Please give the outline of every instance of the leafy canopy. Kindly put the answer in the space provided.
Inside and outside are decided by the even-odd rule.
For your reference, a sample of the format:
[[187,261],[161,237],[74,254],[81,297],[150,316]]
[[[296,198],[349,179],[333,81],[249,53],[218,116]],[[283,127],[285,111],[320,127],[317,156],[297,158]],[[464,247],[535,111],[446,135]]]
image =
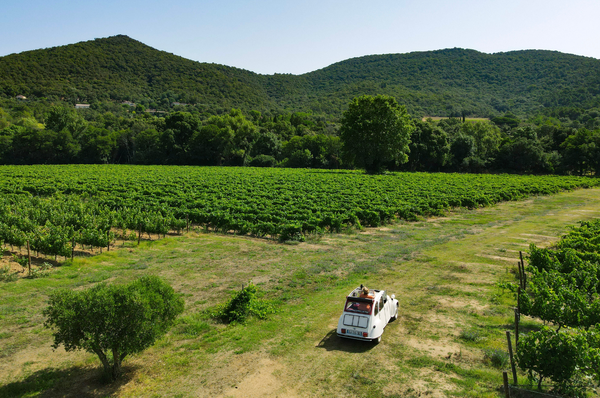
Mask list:
[[349,108],[342,117],[340,135],[344,155],[348,161],[370,172],[378,172],[387,164],[391,163],[398,164],[407,162],[409,149],[410,136],[415,127],[404,106],[400,106],[393,97],[381,95],[375,96],[364,95],[356,98],[349,104]]
[[64,345],[66,351],[81,349],[97,354],[103,365],[106,376],[113,380],[121,375],[121,362],[129,355],[140,352],[152,345],[157,339],[164,335],[173,324],[176,317],[183,311],[184,303],[169,285],[156,276],[149,276],[138,279],[127,285],[113,285],[99,284],[87,290],[75,291],[65,289],[54,292],[50,295],[49,306],[42,311],[46,317],[45,326],[53,329],[54,342],[53,347],[57,348],[60,344]]

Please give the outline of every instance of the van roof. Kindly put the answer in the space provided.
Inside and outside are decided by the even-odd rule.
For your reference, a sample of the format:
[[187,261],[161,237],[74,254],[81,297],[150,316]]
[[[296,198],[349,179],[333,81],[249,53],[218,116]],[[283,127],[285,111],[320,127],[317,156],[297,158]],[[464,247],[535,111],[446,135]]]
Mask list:
[[374,299],[380,296],[385,292],[380,290],[374,289],[368,289],[370,293],[366,296],[365,296],[362,291],[362,287],[357,287],[352,291],[348,294],[347,298],[353,298],[351,299],[359,298],[370,299]]

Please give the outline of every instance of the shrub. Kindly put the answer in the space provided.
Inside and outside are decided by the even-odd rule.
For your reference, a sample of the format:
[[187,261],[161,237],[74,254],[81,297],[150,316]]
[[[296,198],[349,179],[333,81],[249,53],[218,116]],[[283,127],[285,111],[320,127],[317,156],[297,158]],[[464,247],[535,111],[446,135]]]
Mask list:
[[277,160],[273,157],[268,155],[258,155],[250,160],[249,165],[249,166],[256,167],[273,167],[277,164]]
[[250,316],[255,316],[263,320],[269,314],[275,312],[274,306],[270,302],[256,298],[258,290],[254,284],[250,283],[248,286],[244,287],[239,291],[234,293],[226,304],[216,311],[216,316],[224,322],[229,323],[243,322]]
[[281,227],[279,238],[279,242],[292,241],[298,241],[302,242],[306,240],[302,232],[302,226],[298,224],[286,224]]
[[33,279],[38,278],[45,277],[49,276],[52,266],[49,262],[44,262],[42,265],[37,268],[32,268],[30,273],[29,278]]
[[462,330],[460,333],[460,338],[465,341],[475,342],[481,339],[479,332],[472,330],[466,331],[468,330]]
[[600,350],[598,346],[598,335],[594,332],[573,333],[569,330],[557,331],[547,327],[537,331],[531,332],[521,338],[516,355],[518,366],[528,373],[529,380],[537,382],[540,389],[544,379],[549,379],[556,383],[556,391],[563,393],[569,393],[573,396],[583,396],[581,392],[577,392],[578,382],[583,376],[597,376],[597,364],[600,357]]
[[24,256],[20,256],[15,254],[12,255],[14,261],[20,265],[24,268],[27,268],[28,266],[28,258]]
[[177,316],[183,311],[184,305],[183,301],[170,286],[157,277],[150,276],[138,279],[127,285],[113,285],[99,284],[87,290],[75,291],[64,289],[53,292],[50,296],[48,307],[42,312],[46,317],[45,326],[53,329],[54,349],[63,344],[66,351],[81,349],[97,354],[103,365],[105,374],[112,381],[121,375],[121,364],[127,355],[140,352],[152,345],[157,339],[164,335],[173,324]]
[[7,265],[7,266],[0,267],[0,281],[9,282],[10,282],[14,281],[18,279],[18,273],[16,272],[11,272],[11,268]]
[[506,368],[509,362],[509,357],[508,353],[502,350],[498,349],[488,349],[484,351],[484,359],[488,360],[491,364],[493,366],[499,369],[503,369]]

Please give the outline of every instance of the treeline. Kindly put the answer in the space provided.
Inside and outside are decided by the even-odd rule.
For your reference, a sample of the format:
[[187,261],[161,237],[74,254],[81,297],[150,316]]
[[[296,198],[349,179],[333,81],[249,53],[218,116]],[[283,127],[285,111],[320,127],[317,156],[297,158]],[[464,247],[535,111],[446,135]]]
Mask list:
[[[231,110],[220,114],[211,114],[193,109],[160,114],[144,112],[143,108],[106,102],[89,109],[78,110],[41,101],[24,102],[6,100],[0,102],[0,164],[53,164],[86,163],[204,165],[327,168],[354,168],[352,164],[343,161],[338,121],[308,112],[285,113]],[[438,121],[414,119],[415,129],[411,137],[408,162],[399,166],[388,164],[387,170],[424,171],[495,172],[577,174],[582,175],[600,172],[600,109],[554,108],[525,122],[509,113],[488,121],[471,121],[460,118],[443,119]]]

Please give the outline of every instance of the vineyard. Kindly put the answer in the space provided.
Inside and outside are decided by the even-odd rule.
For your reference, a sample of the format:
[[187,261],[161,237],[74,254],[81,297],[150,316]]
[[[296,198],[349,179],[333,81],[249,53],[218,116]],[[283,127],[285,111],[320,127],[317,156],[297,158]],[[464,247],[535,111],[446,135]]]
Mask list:
[[211,231],[285,240],[303,240],[307,234],[339,231],[345,228],[381,225],[397,218],[414,220],[421,216],[442,215],[450,208],[474,208],[535,195],[546,195],[562,191],[599,185],[600,180],[582,177],[401,173],[370,175],[348,170],[327,170],[228,168],[160,166],[74,165],[64,166],[0,166],[0,241],[6,245],[22,247],[28,242],[32,250],[45,255],[70,257],[77,246],[109,247],[116,238],[139,239],[145,234],[163,235],[195,226]]
[[579,227],[574,228],[551,249],[538,248],[532,244],[530,248],[530,264],[527,268],[527,282],[521,281],[520,289],[513,285],[512,290],[518,293],[517,300],[522,314],[542,320],[545,326],[539,330],[527,333],[517,346],[517,357],[519,365],[528,375],[529,379],[537,383],[539,389],[545,380],[553,381],[555,391],[575,397],[586,396],[586,389],[598,387],[592,381],[598,382],[600,357],[600,336],[597,329],[600,324],[600,219],[582,222]]

